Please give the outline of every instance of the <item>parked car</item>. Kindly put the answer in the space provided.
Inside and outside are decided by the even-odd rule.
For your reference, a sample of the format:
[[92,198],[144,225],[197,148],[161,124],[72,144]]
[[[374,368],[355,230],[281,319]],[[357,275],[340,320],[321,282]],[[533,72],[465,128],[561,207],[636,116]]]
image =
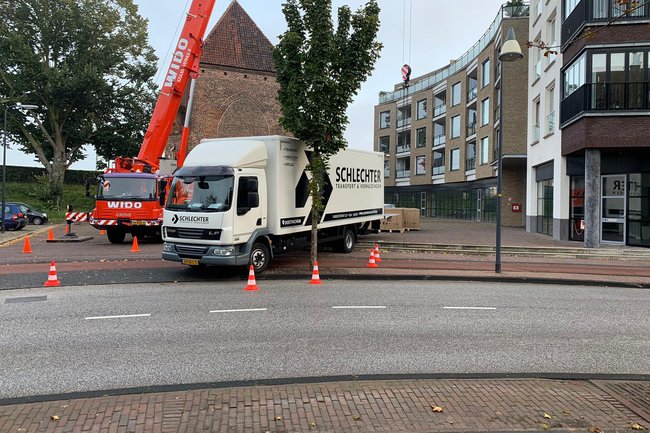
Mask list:
[[11,202],[9,203],[18,206],[21,210],[27,217],[30,224],[41,225],[48,222],[48,214],[35,210],[27,204],[18,202]]
[[4,222],[6,230],[20,230],[25,227],[28,223],[28,218],[23,212],[20,207],[14,204],[5,204],[5,211]]

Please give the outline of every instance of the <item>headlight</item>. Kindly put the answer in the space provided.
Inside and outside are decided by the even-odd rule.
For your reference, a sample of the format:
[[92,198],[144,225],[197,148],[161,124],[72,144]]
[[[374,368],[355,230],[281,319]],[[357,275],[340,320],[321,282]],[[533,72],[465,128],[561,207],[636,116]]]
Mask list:
[[45,213],[43,214],[45,218],[48,218],[48,215]]
[[218,256],[229,256],[233,255],[234,251],[234,247],[216,247],[212,250],[212,254]]
[[173,250],[173,246],[174,245],[165,243],[164,245],[163,243],[163,251],[166,252],[172,252]]

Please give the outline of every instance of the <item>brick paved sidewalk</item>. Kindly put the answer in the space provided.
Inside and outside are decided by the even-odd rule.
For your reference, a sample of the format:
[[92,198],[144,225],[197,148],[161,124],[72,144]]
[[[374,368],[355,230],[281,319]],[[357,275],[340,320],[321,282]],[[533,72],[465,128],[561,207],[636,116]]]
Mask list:
[[[650,424],[650,382],[634,381],[573,381],[534,379],[479,380],[405,380],[341,382],[229,388],[103,397],[16,405],[0,406],[0,433],[33,432],[263,432],[411,432],[534,431],[633,432],[635,427],[647,429]],[[437,405],[444,411],[438,414],[431,409]]]

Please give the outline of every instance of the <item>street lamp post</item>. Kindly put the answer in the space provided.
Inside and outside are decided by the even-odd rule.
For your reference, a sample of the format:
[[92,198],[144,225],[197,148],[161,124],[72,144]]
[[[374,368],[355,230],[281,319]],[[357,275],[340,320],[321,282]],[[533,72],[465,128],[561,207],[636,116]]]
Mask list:
[[501,79],[500,90],[499,119],[498,153],[497,168],[498,172],[497,177],[496,224],[496,242],[495,273],[501,273],[501,245],[502,241],[501,237],[502,215],[501,207],[502,203],[503,175],[503,165],[502,161],[503,151],[503,112],[504,90],[504,62],[511,62],[519,60],[524,57],[519,44],[516,39],[514,30],[511,26],[508,30],[506,39],[502,46],[498,57],[500,62]]
[[0,232],[4,233],[6,228],[5,225],[5,202],[6,180],[6,159],[7,137],[7,114],[9,109],[12,108],[37,109],[39,107],[35,105],[25,105],[18,103],[11,105],[7,105],[4,110],[3,142],[3,152],[2,175],[2,183],[1,206],[0,210],[1,212]]

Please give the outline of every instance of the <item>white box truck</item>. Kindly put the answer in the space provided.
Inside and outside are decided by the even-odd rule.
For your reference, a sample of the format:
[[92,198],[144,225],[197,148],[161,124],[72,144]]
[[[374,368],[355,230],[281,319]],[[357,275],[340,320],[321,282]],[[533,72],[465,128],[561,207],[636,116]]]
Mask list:
[[[311,237],[311,200],[308,186],[310,174],[306,169],[313,152],[297,139],[279,136],[205,139],[188,154],[183,167],[176,171],[168,193],[163,220],[163,259],[182,263],[194,267],[209,265],[236,266],[254,265],[256,272],[262,272],[268,267],[274,255],[286,251],[309,246]],[[384,188],[383,153],[346,149],[334,155],[330,159],[322,200],[325,205],[319,225],[319,243],[329,243],[342,252],[351,252],[359,235],[378,228],[383,215]]]

